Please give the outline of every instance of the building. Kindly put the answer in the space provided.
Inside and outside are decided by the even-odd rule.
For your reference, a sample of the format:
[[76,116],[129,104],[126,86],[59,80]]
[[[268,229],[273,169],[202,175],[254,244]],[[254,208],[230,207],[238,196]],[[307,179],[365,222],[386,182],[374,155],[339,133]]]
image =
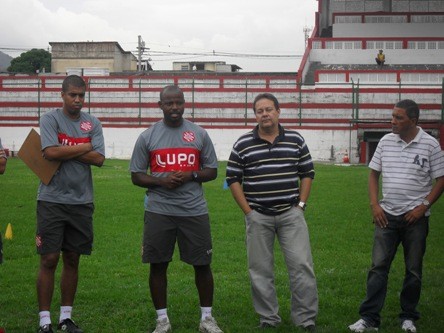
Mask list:
[[[336,113],[335,122],[350,125],[350,152],[364,164],[370,160],[380,138],[391,130],[390,123],[392,106],[399,100],[409,98],[415,100],[421,107],[420,125],[444,144],[444,116],[442,87],[444,83],[444,0],[318,0],[318,11],[316,15],[316,24],[306,50],[298,72],[298,81],[318,91],[314,103],[326,111],[317,113],[312,116],[323,118],[330,112]],[[381,69],[376,65],[375,56],[382,49],[387,59],[385,64]],[[328,96],[328,100],[321,100]]]
[[195,61],[190,62],[173,62],[173,71],[200,71],[223,72],[237,72],[241,69],[243,69],[238,66],[233,64],[226,64],[226,62],[221,61],[207,62]]
[[88,42],[50,42],[52,56],[51,67],[53,73],[73,73],[83,75],[109,75],[109,73],[135,71],[137,70],[137,58],[129,51],[124,51],[118,42]]
[[[129,158],[135,140],[142,130],[162,118],[162,113],[158,106],[159,93],[164,85],[177,84],[183,89],[186,101],[185,117],[207,129],[215,145],[217,155],[220,160],[227,160],[234,140],[257,123],[251,105],[257,93],[271,92],[280,100],[281,113],[280,120],[284,126],[298,130],[306,139],[314,159],[320,161],[342,162],[346,152],[351,163],[368,163],[380,138],[391,130],[390,122],[394,104],[401,99],[414,99],[421,107],[420,126],[439,140],[444,147],[444,13],[444,0],[317,0],[316,23],[297,73],[269,73],[222,72],[196,67],[205,63],[181,63],[184,67],[174,71],[149,71],[141,73],[121,73],[106,77],[84,75],[88,83],[84,110],[98,117],[103,123],[108,157]],[[38,126],[41,114],[61,105],[60,94],[62,75],[29,76],[0,76],[0,125],[3,145],[13,151],[20,147],[30,128]],[[378,49],[383,49],[387,60],[382,69],[374,61]],[[121,53],[115,42],[111,44]]]

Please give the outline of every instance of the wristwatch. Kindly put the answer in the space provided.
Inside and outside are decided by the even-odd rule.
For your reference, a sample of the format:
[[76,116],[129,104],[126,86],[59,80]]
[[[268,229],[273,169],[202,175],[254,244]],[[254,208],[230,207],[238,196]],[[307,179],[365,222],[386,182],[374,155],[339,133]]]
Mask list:
[[192,179],[193,181],[197,181],[198,175],[196,171],[193,171],[192,174]]
[[307,206],[305,202],[301,201],[299,201],[298,206],[299,207],[300,207],[304,212]]
[[426,206],[428,209],[430,206],[430,202],[426,199],[425,198],[422,202],[422,204]]

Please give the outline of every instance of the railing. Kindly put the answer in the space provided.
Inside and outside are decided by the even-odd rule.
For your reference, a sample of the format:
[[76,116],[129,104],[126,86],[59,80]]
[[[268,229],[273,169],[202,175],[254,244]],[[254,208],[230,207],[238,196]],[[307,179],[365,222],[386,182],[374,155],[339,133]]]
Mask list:
[[[411,98],[419,103],[424,115],[422,119],[438,124],[444,122],[443,93],[444,80],[439,84],[408,84],[401,82],[393,84],[370,84],[357,80],[344,84],[327,83],[307,86],[296,82],[296,77],[289,75],[273,76],[269,75],[246,78],[232,76],[199,78],[187,77],[115,77],[85,78],[88,84],[83,110],[92,114],[99,118],[105,127],[146,127],[163,117],[158,105],[159,93],[163,86],[170,84],[178,84],[184,90],[186,101],[186,117],[202,126],[210,128],[231,128],[248,127],[256,123],[252,107],[252,103],[256,95],[262,92],[271,92],[279,99],[281,110],[281,121],[291,127],[317,129],[345,129],[355,120],[374,120],[383,122],[390,118],[393,105],[402,98]],[[0,126],[38,126],[41,115],[45,112],[61,106],[60,89],[63,77],[34,77],[20,78],[0,77]]]

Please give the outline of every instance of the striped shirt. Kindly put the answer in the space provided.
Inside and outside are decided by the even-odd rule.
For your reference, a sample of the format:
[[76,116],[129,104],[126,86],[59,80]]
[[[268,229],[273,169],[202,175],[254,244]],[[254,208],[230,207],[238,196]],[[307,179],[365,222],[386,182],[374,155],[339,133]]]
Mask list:
[[279,134],[274,143],[261,139],[258,134],[258,125],[251,131],[241,136],[234,145],[227,165],[226,180],[228,185],[238,182],[242,185],[245,196],[251,208],[261,213],[269,215],[277,215],[289,209],[298,202],[299,194],[299,179],[306,177],[314,178],[314,168],[310,153],[304,139],[297,131],[285,129],[279,125]]
[[[434,179],[444,176],[444,154],[438,141],[418,127],[419,131],[415,138],[408,144],[401,139],[398,134],[391,133],[384,136],[380,141],[377,147],[374,155],[369,165],[371,169],[382,173],[382,191],[383,197],[380,203],[381,207],[388,213],[396,216],[404,214],[422,203],[424,199],[430,192],[432,188]],[[431,215],[428,211],[426,215]]]

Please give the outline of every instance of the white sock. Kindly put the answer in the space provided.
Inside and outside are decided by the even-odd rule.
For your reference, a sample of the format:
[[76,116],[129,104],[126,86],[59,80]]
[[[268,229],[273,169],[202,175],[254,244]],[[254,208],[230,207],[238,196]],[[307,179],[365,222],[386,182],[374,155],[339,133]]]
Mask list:
[[208,317],[212,317],[212,307],[201,307],[201,321],[205,320]]
[[167,315],[167,310],[165,307],[164,309],[160,309],[156,310],[156,311],[158,318],[156,319],[161,320],[165,318],[169,321],[169,319]]
[[60,315],[59,322],[61,322],[66,319],[71,319],[72,310],[72,306],[61,306],[60,311]]
[[51,324],[50,312],[48,311],[40,311],[39,314],[40,319],[40,323],[39,326],[42,326]]

